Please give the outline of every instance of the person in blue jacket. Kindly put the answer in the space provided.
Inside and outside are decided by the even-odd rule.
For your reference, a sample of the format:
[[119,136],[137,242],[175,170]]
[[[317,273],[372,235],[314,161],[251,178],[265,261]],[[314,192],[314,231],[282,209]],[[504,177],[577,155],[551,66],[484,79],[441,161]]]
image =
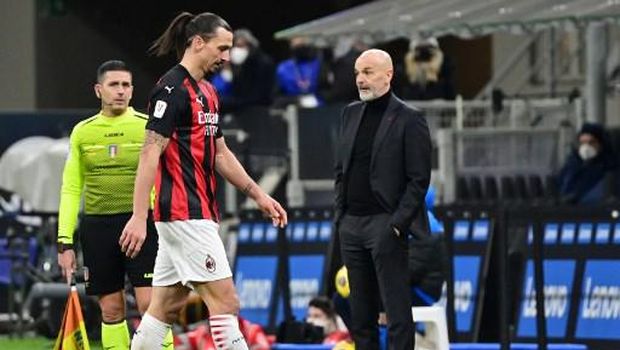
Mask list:
[[319,90],[322,80],[322,61],[317,49],[309,43],[307,39],[303,37],[297,37],[290,40],[291,58],[279,63],[276,69],[276,76],[277,94],[283,101],[299,104],[301,107],[310,108],[316,107],[322,104],[319,94]]
[[614,174],[617,169],[618,160],[613,148],[608,134],[602,125],[594,123],[584,123],[577,136],[577,145],[571,151],[557,178],[560,195],[560,201],[567,204],[586,205],[600,205],[615,194]]

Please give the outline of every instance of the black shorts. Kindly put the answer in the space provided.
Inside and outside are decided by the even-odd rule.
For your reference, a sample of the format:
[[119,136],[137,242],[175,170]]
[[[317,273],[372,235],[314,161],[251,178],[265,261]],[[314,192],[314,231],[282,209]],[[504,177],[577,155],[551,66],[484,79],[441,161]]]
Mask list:
[[130,218],[132,214],[117,214],[113,215],[83,215],[80,224],[80,240],[83,253],[84,266],[88,268],[88,280],[86,284],[86,294],[91,295],[106,295],[124,289],[126,274],[133,287],[151,287],[154,265],[158,247],[158,236],[150,214],[147,223],[147,237],[138,255],[133,259],[128,257],[121,251],[119,242],[120,236],[125,225]]

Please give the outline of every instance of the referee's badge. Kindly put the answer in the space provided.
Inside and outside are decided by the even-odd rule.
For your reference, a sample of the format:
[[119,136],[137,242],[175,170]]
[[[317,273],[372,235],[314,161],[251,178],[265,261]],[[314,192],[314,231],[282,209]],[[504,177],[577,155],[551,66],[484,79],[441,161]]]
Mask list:
[[114,144],[110,144],[109,146],[108,144],[108,153],[110,158],[114,158],[117,156],[118,152],[118,145]]

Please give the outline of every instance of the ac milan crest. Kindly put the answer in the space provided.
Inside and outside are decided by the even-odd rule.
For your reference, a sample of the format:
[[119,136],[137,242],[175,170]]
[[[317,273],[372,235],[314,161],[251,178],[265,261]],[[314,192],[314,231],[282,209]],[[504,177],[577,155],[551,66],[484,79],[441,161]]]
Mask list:
[[207,255],[207,257],[205,261],[205,266],[208,272],[212,273],[215,272],[216,268],[216,263],[212,256],[211,255]]

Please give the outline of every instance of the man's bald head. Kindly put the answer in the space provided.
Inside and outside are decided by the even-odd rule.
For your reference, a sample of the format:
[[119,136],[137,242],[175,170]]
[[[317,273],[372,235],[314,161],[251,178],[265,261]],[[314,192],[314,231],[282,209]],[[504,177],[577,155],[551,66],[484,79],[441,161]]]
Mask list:
[[384,69],[393,70],[393,65],[391,57],[387,52],[379,49],[370,49],[361,53],[358,59],[368,60],[377,66]]
[[377,49],[370,49],[363,52],[357,59],[355,63],[355,70],[356,82],[361,100],[366,101],[370,101],[382,96],[390,90],[390,84],[393,74],[393,64],[390,55],[385,51]]

